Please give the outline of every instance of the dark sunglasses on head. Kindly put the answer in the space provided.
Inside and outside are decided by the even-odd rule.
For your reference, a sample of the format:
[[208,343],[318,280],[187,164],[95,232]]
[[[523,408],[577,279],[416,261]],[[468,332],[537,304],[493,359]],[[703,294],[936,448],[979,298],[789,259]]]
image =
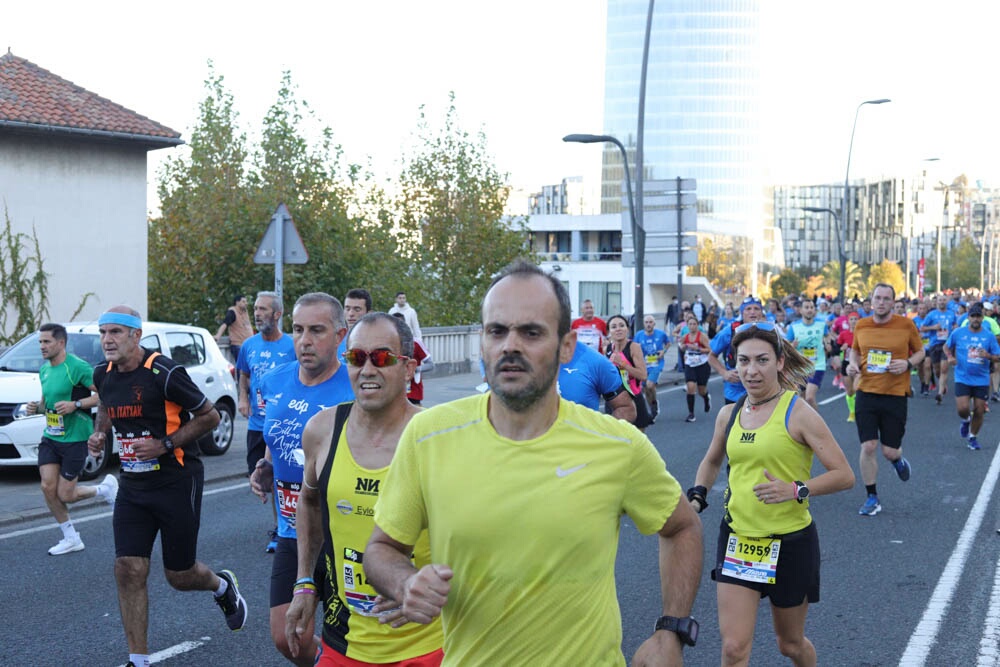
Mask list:
[[750,323],[743,324],[736,328],[735,333],[739,333],[750,330],[752,327],[763,331],[775,331],[775,326],[769,322],[752,322]]
[[409,360],[409,357],[398,355],[388,350],[382,349],[367,351],[357,348],[353,348],[346,351],[343,356],[344,360],[350,365],[362,368],[369,359],[375,367],[380,368],[394,365],[400,362]]

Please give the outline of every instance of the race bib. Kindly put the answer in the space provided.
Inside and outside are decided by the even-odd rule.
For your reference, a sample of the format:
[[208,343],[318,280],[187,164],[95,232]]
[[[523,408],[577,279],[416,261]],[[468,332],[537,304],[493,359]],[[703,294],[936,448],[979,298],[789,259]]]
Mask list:
[[64,416],[54,412],[46,412],[46,423],[45,434],[51,436],[61,436],[65,435],[65,427],[63,417]]
[[817,349],[814,347],[805,347],[800,350],[805,357],[811,361],[815,361],[817,357]]
[[685,365],[691,367],[696,367],[707,363],[708,356],[700,351],[685,351],[684,360]]
[[377,595],[365,576],[363,565],[363,553],[350,548],[345,548],[343,552],[343,560],[342,577],[344,597],[352,612],[366,617],[377,617],[389,614],[396,610],[388,610],[378,613],[374,611]]
[[660,360],[659,356],[656,354],[652,354],[650,355],[646,355],[645,360],[648,366],[654,366],[659,364]]
[[867,362],[867,370],[871,373],[884,373],[888,372],[888,367],[892,360],[892,355],[890,351],[878,350],[873,349],[868,351]]
[[262,394],[258,388],[256,391],[256,405],[258,414],[264,416],[266,409],[266,403]]
[[297,482],[290,482],[282,480],[276,480],[276,496],[279,514],[287,520],[290,527],[295,528],[296,511],[301,487],[301,483]]
[[948,337],[948,331],[945,329],[938,329],[936,332],[936,337],[938,341],[946,341]]
[[722,569],[722,573],[727,576],[757,583],[775,584],[776,579],[776,569],[780,550],[781,542],[780,538],[762,537],[751,537],[741,536],[734,533],[729,535]]
[[116,434],[119,442],[120,450],[121,471],[131,473],[147,473],[157,471],[161,468],[158,459],[146,460],[139,460],[134,450],[134,445],[139,442],[146,440],[149,435],[148,433],[138,437],[123,437]]
[[967,351],[967,363],[977,365],[982,365],[987,363],[988,359],[979,355],[983,348],[978,344],[973,343],[968,346]]
[[591,328],[579,328],[577,331],[577,341],[595,350],[600,351],[600,346],[601,334],[597,329]]

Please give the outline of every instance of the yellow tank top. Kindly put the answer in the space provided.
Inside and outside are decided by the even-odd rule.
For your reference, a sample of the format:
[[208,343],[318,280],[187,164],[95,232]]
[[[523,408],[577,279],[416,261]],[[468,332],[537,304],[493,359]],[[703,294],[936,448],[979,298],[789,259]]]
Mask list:
[[754,485],[768,481],[763,472],[765,468],[776,478],[790,482],[810,479],[813,453],[809,447],[792,439],[787,429],[791,408],[797,398],[795,392],[787,391],[780,398],[769,420],[760,428],[749,430],[742,428],[739,416],[734,423],[726,443],[730,468],[729,481],[724,500],[725,519],[733,531],[743,536],[756,537],[787,534],[807,527],[812,521],[808,508],[808,499],[800,503],[793,500],[776,504],[765,504],[758,500],[753,490]]
[[[354,459],[347,442],[346,425],[341,433],[332,464],[327,459],[320,482],[325,491],[324,516],[325,539],[321,556],[324,562],[328,586],[324,615],[323,637],[327,644],[346,656],[363,662],[380,663],[395,662],[429,653],[442,647],[443,639],[440,617],[428,625],[410,623],[398,629],[380,623],[371,611],[377,594],[368,582],[364,569],[364,551],[374,525],[374,508],[389,468],[370,470],[359,465]],[[430,562],[430,547],[427,532],[423,530],[414,547],[414,563],[417,569]]]

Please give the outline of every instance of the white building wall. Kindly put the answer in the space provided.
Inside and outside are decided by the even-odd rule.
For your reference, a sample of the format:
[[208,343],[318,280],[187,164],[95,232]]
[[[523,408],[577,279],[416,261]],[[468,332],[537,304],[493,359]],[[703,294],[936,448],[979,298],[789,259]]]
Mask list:
[[146,151],[142,148],[101,142],[63,141],[25,136],[0,136],[0,216],[5,206],[14,230],[30,234],[33,225],[38,237],[45,270],[49,275],[49,315],[54,322],[68,320],[86,293],[94,292],[78,319],[95,319],[105,308],[125,302],[147,316],[147,254]]

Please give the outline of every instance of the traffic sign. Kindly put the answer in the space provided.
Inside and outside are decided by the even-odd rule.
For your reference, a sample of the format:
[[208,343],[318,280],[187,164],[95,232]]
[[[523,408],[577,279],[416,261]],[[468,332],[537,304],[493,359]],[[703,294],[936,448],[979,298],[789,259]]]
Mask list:
[[254,256],[254,264],[276,264],[279,240],[277,236],[279,225],[282,231],[281,245],[282,251],[282,264],[305,264],[308,260],[308,254],[297,231],[290,213],[285,204],[281,202],[275,211]]
[[[696,249],[698,244],[696,235],[692,234],[681,235],[679,244],[677,234],[653,234],[647,233],[645,239],[645,248],[647,253],[651,251],[672,251],[676,252],[678,245],[684,249]],[[631,251],[633,247],[633,240],[631,234],[622,234],[622,249]]]
[[[677,258],[678,254],[676,249],[672,249],[668,250],[658,249],[651,251],[647,248],[644,253],[644,266],[651,267],[673,267],[677,266]],[[684,249],[681,253],[681,261],[683,266],[692,266],[697,264],[697,249]],[[634,252],[630,249],[626,250],[623,243],[622,254],[622,265],[625,267],[631,267],[635,266]]]
[[[646,208],[643,215],[643,228],[648,232],[664,232],[677,234],[677,220],[678,214],[677,209],[663,210],[650,210]],[[695,207],[686,207],[681,209],[681,232],[692,232],[697,231],[697,216]],[[631,219],[627,211],[622,214],[622,233],[631,233]]]

